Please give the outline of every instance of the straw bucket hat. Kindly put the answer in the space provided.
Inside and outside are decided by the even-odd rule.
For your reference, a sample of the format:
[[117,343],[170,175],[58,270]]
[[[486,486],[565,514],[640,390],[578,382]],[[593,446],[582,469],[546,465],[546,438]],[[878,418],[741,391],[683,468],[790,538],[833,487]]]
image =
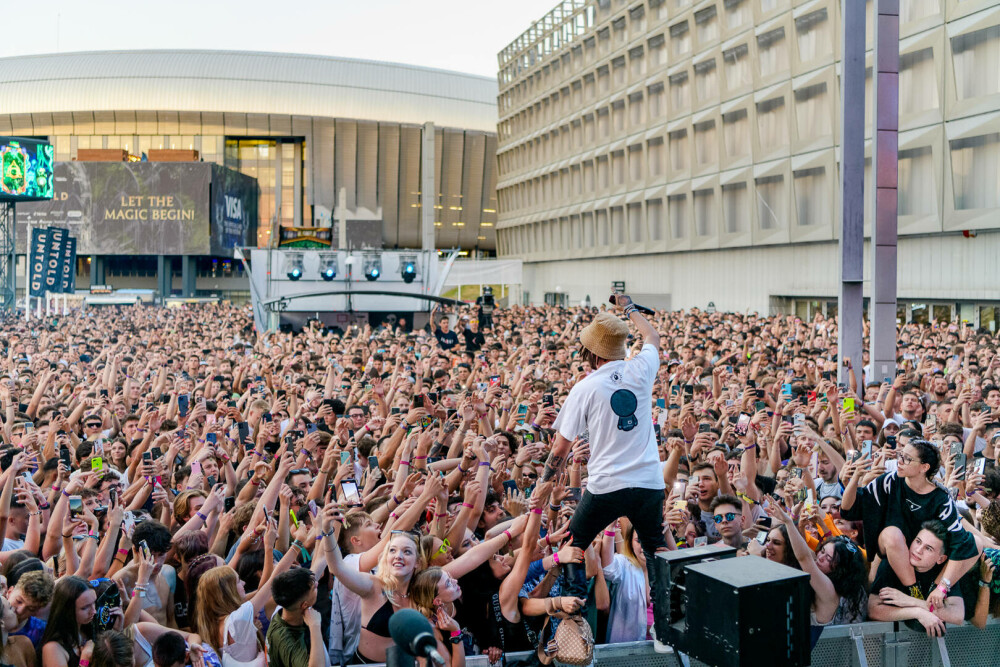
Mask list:
[[609,360],[623,360],[626,355],[626,340],[629,333],[628,325],[618,317],[608,311],[601,311],[590,324],[581,331],[580,340],[583,346],[598,357]]

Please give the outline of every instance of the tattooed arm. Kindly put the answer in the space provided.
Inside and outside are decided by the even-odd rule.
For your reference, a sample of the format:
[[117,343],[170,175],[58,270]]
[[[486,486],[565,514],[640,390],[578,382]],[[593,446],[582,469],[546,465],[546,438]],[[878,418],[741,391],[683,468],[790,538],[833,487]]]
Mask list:
[[568,455],[573,443],[557,432],[556,438],[546,463],[541,481],[550,481],[561,471],[565,464]]

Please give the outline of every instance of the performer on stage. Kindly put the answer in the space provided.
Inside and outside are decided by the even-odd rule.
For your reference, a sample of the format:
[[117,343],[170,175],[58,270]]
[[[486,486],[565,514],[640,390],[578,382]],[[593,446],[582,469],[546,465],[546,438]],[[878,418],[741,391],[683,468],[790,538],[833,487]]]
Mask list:
[[[582,360],[588,360],[595,370],[572,388],[554,424],[557,433],[542,479],[550,480],[562,469],[574,439],[589,431],[590,452],[588,484],[570,524],[573,545],[585,550],[597,534],[621,516],[626,516],[634,526],[645,555],[653,601],[657,601],[653,572],[654,554],[667,549],[663,531],[664,484],[651,414],[652,393],[659,365],[659,335],[626,295],[616,295],[617,306],[638,329],[644,341],[640,354],[626,361],[626,342],[629,332],[627,323],[611,312],[602,312],[581,332]],[[563,565],[566,582],[563,594],[586,598],[586,575],[583,563]]]

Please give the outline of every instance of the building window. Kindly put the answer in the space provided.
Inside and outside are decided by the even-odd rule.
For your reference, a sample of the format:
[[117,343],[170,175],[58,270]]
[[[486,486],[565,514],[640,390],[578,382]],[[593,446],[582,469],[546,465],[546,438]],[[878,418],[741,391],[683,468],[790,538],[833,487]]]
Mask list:
[[726,234],[734,234],[746,232],[749,227],[749,209],[746,183],[733,183],[722,186],[722,193],[725,230]]
[[690,106],[690,91],[689,74],[685,71],[669,76],[671,107],[672,112],[676,114],[685,110]]
[[658,241],[663,239],[663,217],[664,213],[662,199],[655,199],[646,202],[646,217],[651,241]]
[[824,167],[817,167],[793,172],[797,211],[797,225],[802,226],[821,226],[829,224],[831,212],[830,201],[830,190]]
[[717,67],[714,58],[693,65],[696,79],[696,92],[698,104],[702,105],[710,101],[714,97],[718,95]]
[[898,151],[898,215],[935,215],[937,210],[936,191],[932,149],[930,146]]
[[718,162],[718,150],[716,138],[716,127],[714,119],[705,122],[694,124],[695,159],[698,166],[704,166],[714,164]]
[[763,230],[771,230],[780,228],[786,216],[783,175],[755,178],[756,201],[759,227]]
[[809,62],[818,57],[832,54],[831,24],[828,20],[828,10],[824,8],[817,11],[806,14],[795,19],[795,24],[799,53],[799,57],[802,62]]
[[678,171],[686,169],[688,165],[688,145],[687,129],[681,129],[668,134],[670,161],[670,166],[673,171]]
[[614,244],[621,245],[625,243],[625,223],[623,207],[619,206],[611,208],[611,226],[614,237]]
[[629,106],[630,124],[632,128],[638,128],[643,124],[644,120],[643,113],[644,110],[643,95],[642,91],[629,96],[628,100]]
[[968,99],[1000,93],[1000,25],[957,36],[952,38],[953,61],[955,70],[956,91],[959,99]]
[[613,152],[611,157],[612,163],[613,184],[617,186],[625,184],[625,178],[626,168],[624,151],[621,150]]
[[936,109],[939,107],[937,78],[934,65],[933,48],[929,47],[912,53],[901,54],[899,68],[899,114],[904,114]]
[[665,91],[663,83],[657,83],[649,87],[647,101],[649,118],[660,118],[664,116],[665,112]]
[[647,173],[649,177],[658,177],[664,175],[664,144],[663,139],[658,137],[649,140],[647,147],[647,163],[648,161]]
[[609,187],[610,183],[610,173],[608,156],[604,155],[596,158],[596,166],[598,187],[601,189],[605,189]]
[[748,156],[750,152],[750,132],[747,109],[738,109],[722,116],[725,150],[727,158],[732,159]]
[[644,49],[641,45],[630,50],[629,55],[631,74],[634,78],[638,78],[644,76],[646,72],[646,68],[644,56]]
[[796,103],[796,119],[798,127],[798,135],[800,140],[812,139],[824,137],[832,133],[832,122],[830,114],[831,107],[826,82],[820,83],[802,88],[794,92]]
[[643,156],[641,143],[629,147],[628,153],[629,167],[629,179],[634,182],[643,180]]
[[654,66],[667,64],[667,50],[664,35],[660,34],[655,36],[648,41],[648,46],[650,57],[650,63]]
[[690,52],[691,48],[691,42],[688,22],[684,20],[669,27],[671,46],[671,53],[674,58],[681,58]]
[[750,0],[725,0],[724,4],[726,25],[730,31],[737,30],[749,21],[751,16]]
[[695,12],[694,16],[699,44],[703,46],[719,38],[719,31],[717,13],[717,8],[713,5]]
[[695,230],[698,237],[707,237],[715,234],[714,190],[710,189],[698,190],[693,192],[693,199]]
[[628,207],[629,241],[633,243],[640,243],[644,241],[642,227],[643,227],[642,208],[642,203],[632,203]]
[[760,149],[765,152],[788,145],[788,126],[784,97],[778,97],[757,103],[757,119],[759,138]]
[[950,141],[955,209],[960,210],[1000,208],[1000,132],[986,135]]
[[725,71],[726,83],[728,90],[734,90],[744,86],[752,84],[752,76],[749,58],[749,51],[748,44],[741,44],[722,52]]
[[668,197],[668,213],[670,220],[672,239],[677,240],[686,238],[686,230],[689,226],[688,216],[689,216],[687,197],[686,195],[675,195]]
[[766,78],[787,70],[789,65],[789,61],[784,27],[780,27],[757,36],[758,52],[758,59],[761,77]]

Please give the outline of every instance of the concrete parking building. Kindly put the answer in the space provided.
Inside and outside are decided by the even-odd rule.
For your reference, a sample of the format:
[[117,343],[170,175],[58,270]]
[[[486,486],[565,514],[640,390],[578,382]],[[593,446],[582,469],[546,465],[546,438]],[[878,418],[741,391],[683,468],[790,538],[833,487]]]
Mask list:
[[[524,257],[524,288],[532,301],[571,302],[604,296],[615,280],[659,306],[678,308],[714,304],[721,309],[799,313],[834,312],[838,290],[840,1],[834,0],[566,0],[499,53],[498,244],[500,254]],[[1000,123],[1000,4],[997,0],[904,0],[900,1],[899,149],[899,317],[920,319],[953,314],[995,329],[1000,327]],[[871,55],[868,51],[867,137],[871,137]],[[868,0],[868,49],[872,46],[872,0]],[[866,189],[870,172],[870,139],[866,149]]]
[[[436,247],[493,253],[495,246],[496,83],[492,78],[392,63],[315,56],[248,52],[150,50],[76,53],[0,58],[0,135],[48,138],[54,145],[56,162],[74,162],[85,149],[121,149],[138,157],[159,149],[195,150],[202,161],[217,163],[256,178],[260,188],[256,243],[268,246],[304,233],[331,242],[331,220],[361,221],[376,229],[375,238],[384,248],[420,248],[420,212],[425,202],[435,208]],[[157,255],[119,254],[110,246],[81,254],[79,286],[92,280],[136,287],[156,288]],[[238,266],[219,256],[174,256],[172,273],[198,274],[197,292],[246,293],[247,283]],[[432,126],[436,191],[430,198],[421,193],[422,132]]]

